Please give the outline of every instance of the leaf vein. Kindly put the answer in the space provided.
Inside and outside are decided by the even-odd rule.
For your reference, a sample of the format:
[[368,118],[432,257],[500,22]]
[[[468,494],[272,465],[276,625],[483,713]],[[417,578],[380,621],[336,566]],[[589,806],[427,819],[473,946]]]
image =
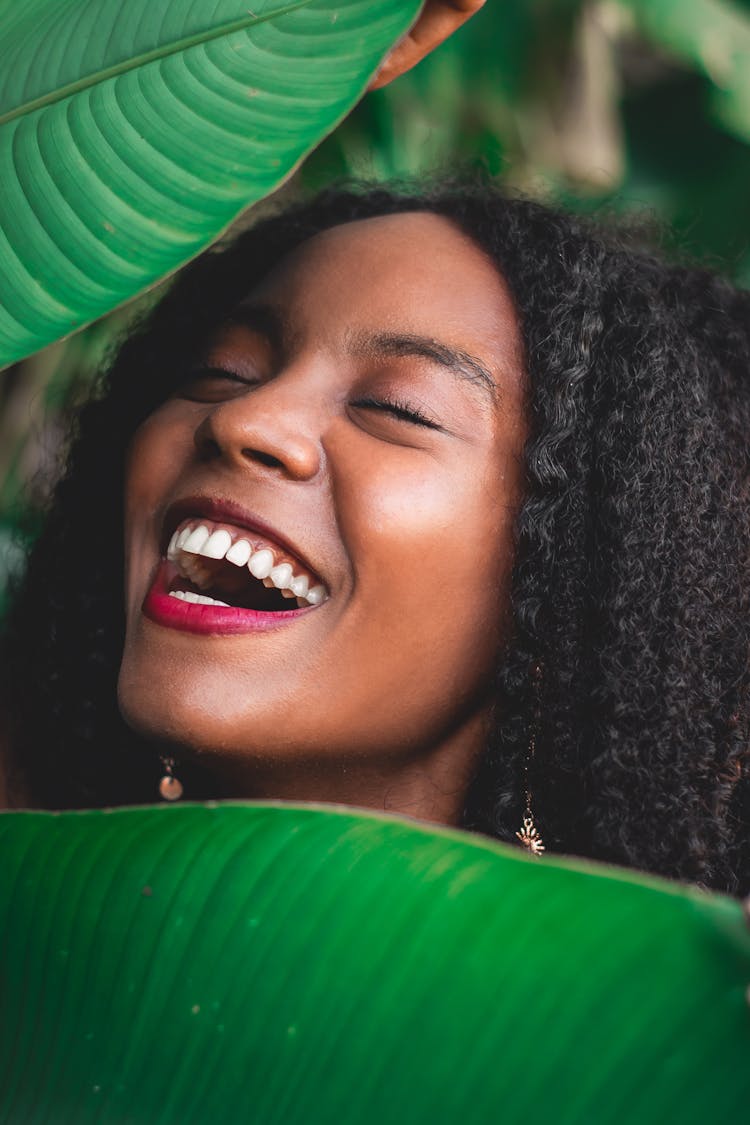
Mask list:
[[102,69],[16,107],[0,115],[0,126],[20,117],[61,101],[82,91],[148,64],[233,33],[253,27],[310,5],[313,0],[296,0],[271,11],[256,15],[250,14],[241,18],[160,46]]

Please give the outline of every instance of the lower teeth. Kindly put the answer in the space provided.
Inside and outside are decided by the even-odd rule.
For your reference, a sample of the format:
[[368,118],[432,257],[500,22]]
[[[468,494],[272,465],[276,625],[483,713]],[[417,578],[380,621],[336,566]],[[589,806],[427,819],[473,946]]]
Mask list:
[[197,604],[206,604],[229,608],[229,604],[219,600],[214,599],[208,596],[195,593],[191,591],[185,591],[178,590],[174,591],[169,591],[169,596],[185,601]]

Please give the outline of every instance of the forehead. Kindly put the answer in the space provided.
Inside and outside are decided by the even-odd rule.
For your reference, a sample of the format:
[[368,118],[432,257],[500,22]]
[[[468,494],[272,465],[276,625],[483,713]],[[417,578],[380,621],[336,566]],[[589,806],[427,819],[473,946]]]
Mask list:
[[506,377],[512,372],[520,376],[523,365],[523,348],[518,314],[508,284],[482,249],[448,219],[427,211],[375,217],[335,226],[310,238],[281,260],[247,299],[268,302],[295,316],[297,330],[314,329],[318,334],[356,328],[385,328],[414,333],[483,352],[484,358]]

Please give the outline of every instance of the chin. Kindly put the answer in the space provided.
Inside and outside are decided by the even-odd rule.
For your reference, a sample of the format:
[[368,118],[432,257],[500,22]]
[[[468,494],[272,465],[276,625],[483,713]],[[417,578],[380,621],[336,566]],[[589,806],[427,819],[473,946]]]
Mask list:
[[118,684],[118,705],[121,716],[129,728],[146,739],[181,744],[185,741],[186,731],[189,727],[182,712],[184,708],[174,705],[168,694],[154,690],[154,685],[140,683],[138,677],[125,676],[121,673]]
[[[117,693],[119,711],[126,724],[135,732],[148,740],[196,750],[210,749],[201,736],[205,730],[205,723],[200,722],[195,706],[186,692],[184,682],[179,687],[170,676],[170,682],[164,682],[164,674],[149,674],[149,668],[141,665],[132,670],[126,662],[120,672]],[[217,725],[214,721],[212,725],[215,732]]]
[[169,683],[156,671],[152,675],[148,666],[139,665],[133,671],[126,662],[121,670],[118,682],[118,706],[123,719],[129,728],[149,741],[178,749],[189,757],[212,758],[219,755],[228,762],[233,758],[253,758],[256,752],[255,741],[259,742],[267,754],[271,743],[267,724],[253,723],[249,732],[247,714],[243,712],[243,722],[238,722],[238,716],[225,709],[214,685],[201,682],[191,685],[189,680],[169,678]]

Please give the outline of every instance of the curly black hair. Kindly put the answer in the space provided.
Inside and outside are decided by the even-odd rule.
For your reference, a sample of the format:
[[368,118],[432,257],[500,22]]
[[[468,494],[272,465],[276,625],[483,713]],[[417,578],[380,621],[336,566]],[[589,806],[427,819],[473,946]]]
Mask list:
[[[160,771],[157,749],[127,731],[116,707],[115,686],[122,644],[122,501],[124,452],[137,425],[172,391],[187,363],[230,310],[282,255],[317,232],[338,224],[396,212],[430,211],[450,219],[490,256],[511,287],[521,317],[528,373],[527,408],[532,430],[525,451],[526,493],[518,519],[512,590],[513,635],[497,671],[497,719],[464,806],[463,826],[513,843],[524,812],[524,769],[531,732],[537,731],[529,774],[534,810],[548,850],[625,865],[736,894],[750,889],[750,296],[706,270],[666,263],[614,232],[522,199],[509,199],[491,184],[445,184],[420,188],[333,188],[259,222],[227,248],[208,252],[184,270],[161,303],[121,347],[95,399],[81,412],[66,474],[59,484],[6,627],[15,765],[40,807],[59,808],[151,803]],[[186,796],[211,798],[210,780],[186,767]]]

